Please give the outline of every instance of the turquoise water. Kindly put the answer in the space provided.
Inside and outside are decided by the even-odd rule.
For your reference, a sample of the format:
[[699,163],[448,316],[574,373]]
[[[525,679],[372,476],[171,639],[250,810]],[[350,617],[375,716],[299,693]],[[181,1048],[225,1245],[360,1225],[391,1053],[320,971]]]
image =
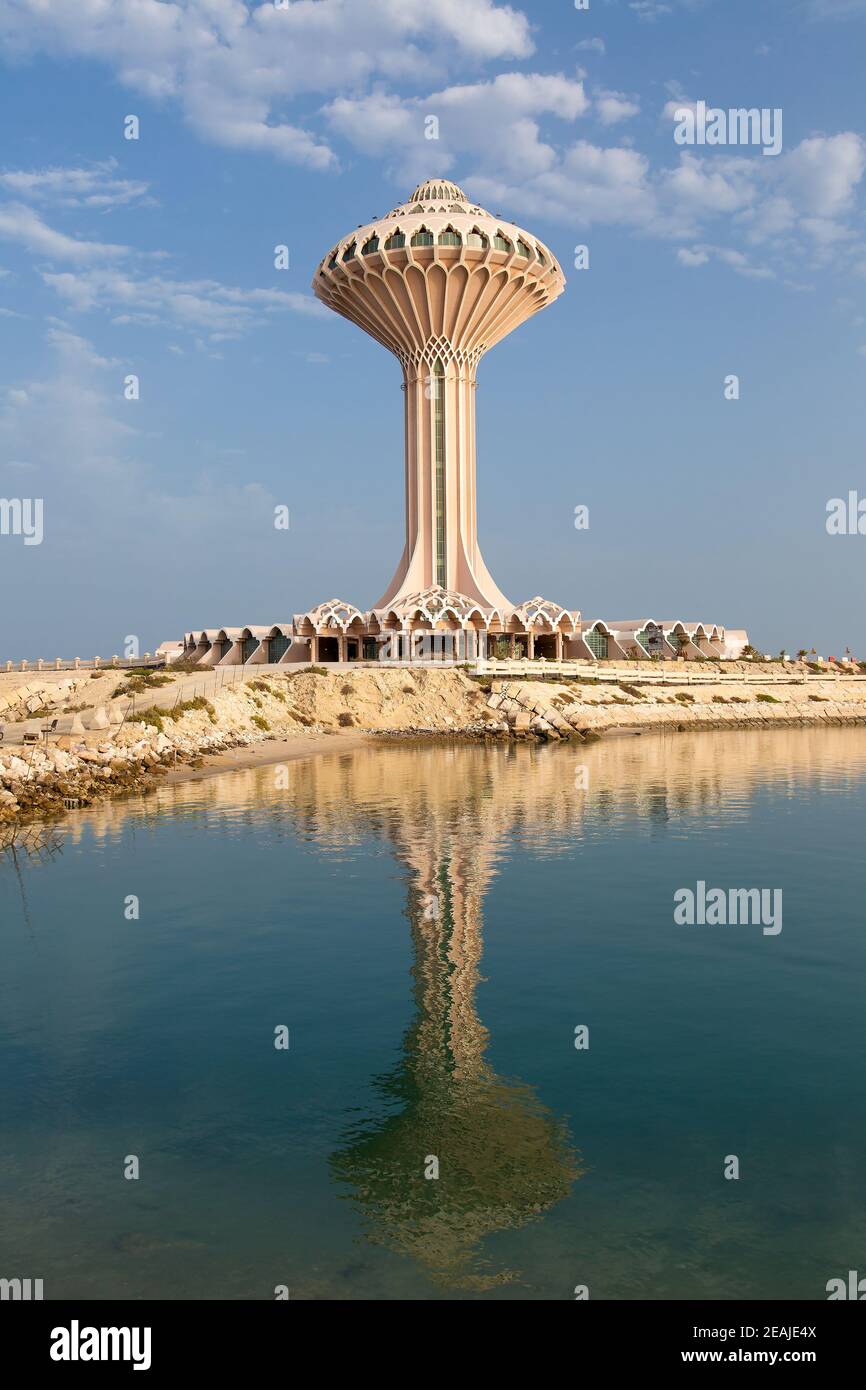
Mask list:
[[[581,748],[379,746],[161,788],[154,796],[71,817],[42,837],[24,833],[0,858],[3,967],[0,983],[0,1276],[43,1277],[46,1298],[272,1298],[278,1284],[300,1299],[570,1299],[577,1284],[607,1299],[824,1298],[827,1279],[864,1266],[864,1061],[866,730],[826,729],[611,740]],[[673,892],[697,882],[784,890],[783,930],[675,925]],[[725,1156],[739,1156],[740,1180],[724,1180]],[[577,1026],[589,1026],[589,1049],[574,1048]],[[140,1178],[123,1177],[127,1156],[138,1157]],[[129,895],[139,897],[138,921],[124,915]],[[289,1028],[289,1049],[273,1046],[280,1025]]]

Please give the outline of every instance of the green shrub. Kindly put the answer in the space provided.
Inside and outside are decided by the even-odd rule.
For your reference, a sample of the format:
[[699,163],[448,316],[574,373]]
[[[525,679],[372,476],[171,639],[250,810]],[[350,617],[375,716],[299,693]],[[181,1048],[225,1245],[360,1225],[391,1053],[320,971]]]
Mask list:
[[263,716],[257,714],[252,716],[251,721],[254,724],[260,729],[265,732],[269,731],[271,726]]
[[155,728],[160,732],[164,731],[163,717],[165,712],[160,710],[155,706],[136,713],[136,721]]
[[175,677],[164,673],[143,668],[129,672],[126,680],[120,683],[112,693],[112,699],[122,696],[136,694],[146,689],[158,688],[172,683]]
[[771,703],[781,703],[777,698],[771,694],[764,692],[758,692],[756,698],[758,702]]
[[181,701],[169,709],[162,711],[163,718],[169,718],[174,721],[180,720],[187,711],[206,710],[211,723],[215,725],[217,721],[215,708],[208,700],[201,696],[198,696],[186,701]]

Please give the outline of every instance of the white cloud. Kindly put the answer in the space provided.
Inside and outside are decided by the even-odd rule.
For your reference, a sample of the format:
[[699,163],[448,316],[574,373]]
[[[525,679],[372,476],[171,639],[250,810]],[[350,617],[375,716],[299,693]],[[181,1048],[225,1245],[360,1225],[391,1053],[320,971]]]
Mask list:
[[119,365],[119,359],[107,358],[97,353],[91,343],[61,323],[56,323],[49,326],[46,336],[49,345],[62,355],[73,360],[80,365],[101,369],[105,369]]
[[604,40],[599,37],[594,37],[579,41],[575,46],[577,51],[587,51],[596,52],[603,56],[606,52],[606,46]]
[[[423,97],[403,98],[380,91],[360,98],[339,97],[328,105],[325,113],[332,129],[367,155],[391,156],[393,175],[413,182],[421,168],[425,174],[450,172],[458,158],[470,156],[513,176],[530,177],[554,166],[558,157],[555,148],[541,137],[539,118],[548,115],[569,123],[587,111],[589,104],[582,81],[560,75],[508,73],[486,82],[449,87]],[[425,118],[432,115],[439,120],[439,139],[434,142],[425,137]]]
[[[722,244],[740,240],[742,249],[713,250],[713,255],[739,273],[767,279],[785,270],[802,274],[803,266],[847,265],[863,253],[856,240],[856,195],[864,177],[866,141],[851,132],[836,136],[813,137],[771,161],[754,154],[680,151],[676,164],[654,169],[645,155],[628,146],[603,147],[581,139],[556,154],[555,161],[518,179],[492,161],[482,162],[465,183],[488,206],[509,208],[514,215],[546,217],[581,231],[594,225],[622,225],[644,234],[691,243]],[[769,264],[757,265],[749,252],[760,246]]]
[[637,100],[617,91],[602,91],[595,97],[595,107],[602,124],[609,126],[636,115],[640,113],[640,106]]
[[[781,271],[783,263],[855,265],[864,259],[854,234],[866,147],[855,132],[813,136],[771,161],[751,151],[681,151],[670,141],[670,157],[655,165],[626,141],[610,146],[575,137],[574,122],[593,111],[607,128],[640,113],[637,97],[604,88],[590,102],[580,76],[520,71],[463,82],[448,79],[456,65],[529,56],[533,50],[528,20],[517,9],[488,0],[297,0],[285,11],[265,2],[251,9],[241,0],[134,0],[79,0],[75,7],[45,4],[45,0],[0,0],[0,42],[19,55],[47,52],[105,62],[125,85],[160,101],[178,103],[189,123],[205,138],[235,148],[261,150],[320,169],[334,168],[339,140],[381,163],[403,186],[435,172],[455,176],[473,196],[510,215],[550,217],[576,231],[605,223],[684,243],[727,247],[739,240],[744,263],[712,253],[742,273],[772,272],[752,262],[756,247]],[[311,297],[279,291],[234,290],[211,280],[181,281],[120,270],[126,249],[53,230],[25,200],[101,210],[146,197],[145,185],[120,178],[111,161],[88,168],[0,175],[15,201],[0,208],[0,234],[59,264],[44,276],[72,308],[109,310],[118,322],[184,327],[215,340],[243,332],[275,311],[317,313]],[[285,116],[290,100],[325,97],[315,116],[321,129],[305,129]],[[643,20],[693,7],[692,0],[632,0],[631,9]],[[669,81],[665,118],[689,101],[679,82]],[[425,119],[438,118],[439,139],[425,139]],[[427,96],[402,95],[387,86],[392,79],[403,92],[426,88]],[[579,45],[603,52],[604,40],[586,39]]]
[[487,203],[566,223],[577,229],[599,223],[617,224],[643,228],[650,227],[658,215],[658,202],[651,183],[649,160],[642,154],[628,147],[604,148],[581,139],[566,150],[554,166],[521,183],[480,172],[470,179],[473,193]]
[[246,289],[224,285],[211,279],[185,281],[159,276],[137,276],[118,269],[100,267],[76,272],[42,272],[42,278],[72,310],[84,312],[99,309],[110,311],[116,323],[146,326],[170,326],[209,335],[211,341],[219,341],[228,336],[236,336],[264,322],[268,316],[284,311],[325,318],[327,312],[312,296],[296,292],[271,289]]
[[731,267],[735,272],[748,278],[765,279],[776,279],[773,271],[765,267],[756,266],[739,250],[711,245],[698,245],[691,248],[678,248],[677,258],[683,266],[692,267],[702,266],[715,259]]
[[533,51],[528,19],[516,9],[490,0],[352,0],[303,0],[282,10],[267,2],[250,9],[242,0],[186,0],[186,4],[143,0],[76,0],[75,5],[46,4],[44,0],[0,0],[0,42],[11,56],[24,57],[40,53],[89,59],[107,64],[125,86],[155,101],[179,103],[187,121],[202,138],[230,148],[267,151],[282,159],[324,170],[336,164],[334,152],[323,138],[282,118],[286,102],[305,94],[329,94],[377,79],[419,77],[446,70],[448,63],[526,57]]
[[830,137],[814,137],[805,140],[785,157],[780,182],[805,211],[821,217],[833,217],[846,212],[851,208],[856,187],[862,179],[866,162],[866,144],[861,136],[852,132],[846,132]]
[[21,203],[11,202],[0,206],[0,236],[19,244],[32,253],[46,256],[51,259],[72,262],[82,262],[114,259],[126,255],[128,247],[76,239],[52,228],[31,208]]
[[105,210],[140,201],[146,196],[148,185],[144,182],[115,177],[117,161],[110,159],[85,168],[51,168],[40,170],[0,172],[0,188],[8,191],[13,197],[29,201],[43,201],[66,207],[84,207]]
[[683,153],[677,166],[661,175],[662,191],[684,216],[700,216],[705,213],[734,213],[752,202],[754,193],[750,170],[751,160],[725,159],[724,163]]
[[653,22],[660,17],[673,12],[673,6],[660,0],[630,0],[629,8],[635,12],[642,21]]

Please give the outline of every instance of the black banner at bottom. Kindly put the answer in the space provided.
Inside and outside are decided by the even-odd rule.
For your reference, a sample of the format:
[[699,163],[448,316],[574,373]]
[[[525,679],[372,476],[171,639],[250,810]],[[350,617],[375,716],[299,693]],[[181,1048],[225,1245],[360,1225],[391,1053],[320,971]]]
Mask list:
[[[288,1348],[298,1348],[295,1339],[323,1330],[327,1335],[325,1362],[331,1375],[340,1356],[341,1333],[368,1335],[378,1316],[369,1303],[332,1305],[325,1325],[307,1303],[181,1302],[1,1303],[0,1314],[4,1369],[12,1362],[25,1372],[94,1376],[103,1368],[158,1378],[187,1371],[223,1377],[233,1372],[286,1373]],[[580,1357],[592,1356],[607,1369],[667,1370],[675,1366],[726,1365],[804,1365],[819,1368],[824,1376],[857,1365],[864,1327],[859,1311],[841,1303],[773,1302],[575,1302],[567,1322],[554,1325],[579,1339]],[[353,1339],[344,1345],[355,1372],[368,1354],[370,1343]],[[427,1315],[436,1322],[438,1342],[443,1332],[440,1311]],[[487,1341],[485,1356],[495,1363],[497,1353]],[[520,1324],[509,1323],[509,1346]],[[410,1331],[403,1318],[401,1331]]]

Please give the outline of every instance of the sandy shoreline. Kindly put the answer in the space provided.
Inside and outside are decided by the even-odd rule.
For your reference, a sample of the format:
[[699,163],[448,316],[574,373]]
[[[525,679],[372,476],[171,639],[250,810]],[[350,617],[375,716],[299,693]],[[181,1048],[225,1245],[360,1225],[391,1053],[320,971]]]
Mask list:
[[252,768],[334,753],[344,753],[377,742],[371,735],[340,731],[315,735],[310,737],[298,736],[282,739],[269,740],[253,745],[241,746],[201,757],[202,767],[183,763],[159,776],[156,786],[199,781],[235,770],[247,770]]
[[[43,733],[24,745],[21,720],[6,725],[12,739],[0,748],[0,823],[7,826],[76,811],[90,805],[157,786],[200,781],[231,772],[390,744],[431,743],[590,742],[688,730],[832,724],[866,724],[866,678],[862,675],[830,676],[776,669],[735,673],[706,670],[697,684],[690,670],[660,684],[630,674],[601,684],[590,671],[575,672],[571,678],[535,679],[474,676],[458,669],[312,670],[292,674],[280,672],[203,688],[201,676],[163,674],[139,679],[129,691],[117,688],[86,693],[91,703],[67,712]],[[91,683],[102,688],[105,676]]]

